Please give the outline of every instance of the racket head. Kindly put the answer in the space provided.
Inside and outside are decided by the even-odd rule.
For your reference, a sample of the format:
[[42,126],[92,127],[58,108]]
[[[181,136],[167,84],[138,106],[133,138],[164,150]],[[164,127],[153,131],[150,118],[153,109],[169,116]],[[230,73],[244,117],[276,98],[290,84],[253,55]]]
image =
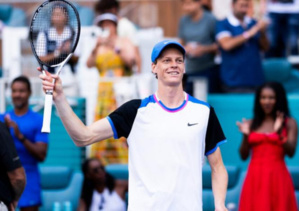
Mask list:
[[[30,30],[29,35],[32,51],[41,66],[44,65],[48,67],[53,67],[57,66],[63,62],[68,56],[70,54],[74,52],[77,46],[79,40],[81,27],[79,15],[77,10],[74,5],[69,2],[65,0],[48,0],[41,4],[36,10],[32,18],[30,25]],[[61,33],[57,33],[56,28],[57,24],[59,28],[63,27],[63,31]],[[54,55],[57,51],[59,54]],[[53,56],[47,56],[51,54]]]

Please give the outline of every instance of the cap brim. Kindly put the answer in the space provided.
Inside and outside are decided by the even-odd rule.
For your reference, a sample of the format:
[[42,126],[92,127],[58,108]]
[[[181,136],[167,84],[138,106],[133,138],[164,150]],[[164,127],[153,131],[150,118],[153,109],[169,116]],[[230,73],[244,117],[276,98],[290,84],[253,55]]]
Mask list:
[[[152,62],[155,62],[159,57],[164,49],[170,46],[173,46],[179,50],[180,50],[180,51],[183,55],[185,58],[185,50],[183,46],[177,42],[175,41],[170,41],[162,47],[158,49],[157,50],[156,48],[157,52],[152,52],[156,54],[155,57],[152,57]],[[154,51],[156,50],[154,49],[153,49]]]

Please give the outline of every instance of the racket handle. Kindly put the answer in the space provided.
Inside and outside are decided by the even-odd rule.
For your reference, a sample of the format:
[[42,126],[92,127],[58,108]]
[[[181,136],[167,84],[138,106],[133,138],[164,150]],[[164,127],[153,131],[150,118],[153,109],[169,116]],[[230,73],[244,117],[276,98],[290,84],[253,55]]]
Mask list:
[[51,120],[52,106],[53,98],[53,94],[49,92],[50,93],[46,93],[45,98],[44,108],[43,121],[42,130],[40,130],[44,133],[50,133],[50,126]]

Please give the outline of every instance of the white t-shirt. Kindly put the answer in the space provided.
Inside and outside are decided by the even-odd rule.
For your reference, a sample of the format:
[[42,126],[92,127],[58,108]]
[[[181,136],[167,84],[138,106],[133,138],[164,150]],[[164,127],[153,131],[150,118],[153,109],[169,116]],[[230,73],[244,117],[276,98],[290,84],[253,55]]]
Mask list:
[[126,209],[126,204],[124,200],[114,191],[111,192],[111,194],[107,188],[106,187],[102,193],[100,193],[95,190],[93,191],[92,200],[92,202],[89,211],[125,211]]
[[281,3],[278,1],[268,0],[267,5],[267,10],[268,12],[277,13],[298,13],[299,15],[299,0],[290,0],[289,3]]
[[204,156],[213,153],[221,143],[227,142],[213,108],[208,104],[192,97],[185,93],[186,98],[182,105],[174,109],[167,108],[158,98],[156,94],[142,100],[133,100],[124,104],[111,114],[107,118],[110,123],[114,133],[114,138],[122,137],[127,137],[127,141],[129,146],[129,206],[128,210],[135,211],[180,211],[191,210],[202,211],[202,165],[204,161]]

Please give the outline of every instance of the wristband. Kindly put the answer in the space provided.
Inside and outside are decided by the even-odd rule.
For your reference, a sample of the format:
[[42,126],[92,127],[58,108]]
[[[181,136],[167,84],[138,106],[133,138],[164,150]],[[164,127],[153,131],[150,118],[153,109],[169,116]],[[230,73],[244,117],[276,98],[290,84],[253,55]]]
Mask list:
[[250,35],[246,30],[245,32],[243,32],[242,36],[246,39],[247,39],[251,36]]

